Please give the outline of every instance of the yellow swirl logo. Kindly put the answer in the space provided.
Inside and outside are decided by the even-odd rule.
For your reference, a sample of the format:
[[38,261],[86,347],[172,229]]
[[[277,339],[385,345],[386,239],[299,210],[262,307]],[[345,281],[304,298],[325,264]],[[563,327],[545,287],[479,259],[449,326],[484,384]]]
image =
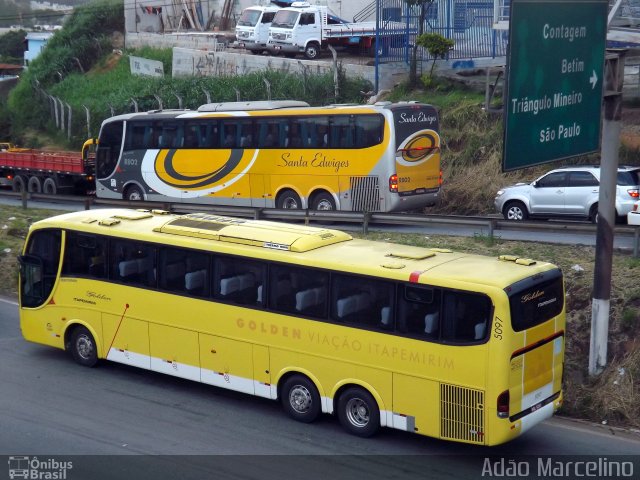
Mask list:
[[409,140],[404,146],[401,152],[402,158],[405,162],[412,163],[418,162],[437,151],[439,147],[436,135],[432,132],[425,132],[417,135]]

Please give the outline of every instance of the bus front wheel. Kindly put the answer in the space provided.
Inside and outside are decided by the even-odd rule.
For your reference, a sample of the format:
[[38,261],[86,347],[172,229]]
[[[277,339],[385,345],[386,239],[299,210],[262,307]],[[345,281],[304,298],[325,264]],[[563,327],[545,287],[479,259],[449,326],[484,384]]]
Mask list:
[[127,188],[125,192],[124,197],[125,200],[134,201],[140,201],[144,200],[144,198],[142,190],[138,187],[134,185],[132,185]]
[[71,334],[71,342],[70,346],[72,355],[75,361],[81,365],[89,367],[95,366],[97,362],[97,349],[95,341],[92,335],[86,327],[82,326],[77,326]]
[[285,190],[279,194],[276,200],[276,208],[283,209],[302,209],[302,203],[300,197],[292,190]]
[[310,423],[316,420],[321,413],[320,396],[313,382],[307,377],[300,375],[293,375],[287,379],[283,385],[281,393],[281,401],[284,409],[292,419],[305,423]]
[[374,397],[367,391],[359,387],[351,387],[344,391],[340,396],[338,400],[337,413],[339,421],[345,430],[354,435],[362,437],[369,437],[375,434],[378,430],[380,426],[380,412]]

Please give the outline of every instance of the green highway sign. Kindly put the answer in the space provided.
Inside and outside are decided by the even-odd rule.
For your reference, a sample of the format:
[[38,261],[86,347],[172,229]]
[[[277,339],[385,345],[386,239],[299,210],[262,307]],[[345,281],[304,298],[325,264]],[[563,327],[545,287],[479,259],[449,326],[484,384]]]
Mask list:
[[507,63],[504,129],[503,172],[598,151],[600,144],[602,94],[608,7],[607,0],[511,0],[509,36],[509,51]]

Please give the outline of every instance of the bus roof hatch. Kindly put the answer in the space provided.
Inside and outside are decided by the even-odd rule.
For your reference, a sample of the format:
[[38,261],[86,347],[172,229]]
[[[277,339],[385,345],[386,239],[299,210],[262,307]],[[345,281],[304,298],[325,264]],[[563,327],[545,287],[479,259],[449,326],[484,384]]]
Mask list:
[[350,235],[336,230],[284,224],[266,221],[252,220],[247,220],[208,214],[196,214],[185,215],[170,221],[154,230],[161,233],[194,237],[213,240],[295,252],[302,252],[353,239]]

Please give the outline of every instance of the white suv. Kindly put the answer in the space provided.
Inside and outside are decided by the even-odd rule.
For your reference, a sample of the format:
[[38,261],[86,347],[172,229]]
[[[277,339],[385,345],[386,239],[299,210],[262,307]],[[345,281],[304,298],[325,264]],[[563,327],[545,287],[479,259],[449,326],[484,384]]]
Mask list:
[[[599,195],[600,168],[591,166],[576,166],[552,170],[531,183],[521,183],[499,190],[494,201],[495,208],[504,215],[504,219],[520,221],[533,217],[547,218],[552,217],[568,217],[585,218],[595,222],[597,218],[597,206]],[[640,167],[619,167],[617,178],[617,189],[615,202],[616,216],[625,218],[640,194]]]

